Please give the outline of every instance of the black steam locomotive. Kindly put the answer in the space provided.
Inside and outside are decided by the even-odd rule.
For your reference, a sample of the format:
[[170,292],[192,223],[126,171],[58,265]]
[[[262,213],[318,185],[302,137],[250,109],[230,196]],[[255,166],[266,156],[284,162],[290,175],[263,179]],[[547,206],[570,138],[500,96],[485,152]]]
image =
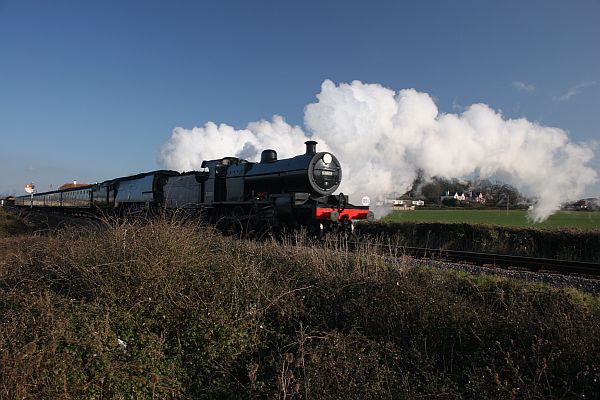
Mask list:
[[316,141],[306,141],[306,153],[291,158],[278,160],[275,150],[263,150],[260,162],[256,163],[233,157],[204,161],[201,170],[182,173],[166,170],[162,170],[114,179],[92,185],[29,195],[15,198],[15,205],[19,207],[32,207],[79,211],[100,211],[113,210],[122,214],[132,213],[150,209],[185,209],[197,213],[224,230],[236,232],[248,231],[259,232],[306,228],[314,236],[319,237],[326,232],[351,233],[354,220],[373,220],[374,216],[367,206],[350,205],[347,195],[334,193],[341,183],[342,173],[341,165],[335,156],[327,152],[316,152]]

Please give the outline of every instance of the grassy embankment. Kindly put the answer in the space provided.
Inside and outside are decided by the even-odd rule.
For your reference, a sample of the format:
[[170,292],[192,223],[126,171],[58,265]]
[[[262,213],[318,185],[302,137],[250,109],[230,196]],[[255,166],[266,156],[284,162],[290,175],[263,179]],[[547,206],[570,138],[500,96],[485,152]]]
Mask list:
[[561,212],[551,216],[544,224],[534,224],[528,221],[524,211],[513,211],[509,212],[498,210],[454,210],[430,210],[396,211],[377,223],[357,225],[357,231],[364,234],[382,237],[388,241],[408,246],[506,254],[546,258],[585,261],[600,263],[600,212]]
[[600,384],[600,299],[572,290],[560,290],[501,279],[410,267],[400,262],[393,264],[366,249],[358,255],[338,249],[240,241],[220,236],[209,230],[176,221],[155,220],[143,225],[113,223],[101,228],[72,228],[41,237],[3,238],[0,256],[0,398],[213,398],[217,397],[306,398],[514,398],[598,398]]
[[437,223],[460,223],[503,226],[512,227],[543,229],[571,228],[575,229],[594,230],[600,230],[600,212],[566,211],[557,212],[541,223],[535,223],[527,218],[527,211],[519,210],[475,210],[449,209],[435,210],[428,209],[424,210],[404,211],[394,211],[383,219],[387,222],[414,222],[419,223],[426,222]]

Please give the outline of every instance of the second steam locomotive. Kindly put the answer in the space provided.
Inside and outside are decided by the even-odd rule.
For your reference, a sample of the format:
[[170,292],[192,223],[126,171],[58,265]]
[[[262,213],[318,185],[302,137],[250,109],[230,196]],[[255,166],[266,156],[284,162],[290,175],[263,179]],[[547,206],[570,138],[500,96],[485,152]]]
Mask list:
[[306,141],[306,152],[291,158],[278,160],[275,150],[263,150],[260,162],[250,162],[233,156],[203,162],[201,170],[182,173],[166,170],[156,171],[118,178],[87,186],[22,196],[15,199],[15,206],[70,210],[75,211],[113,210],[124,214],[141,210],[161,208],[170,209],[185,209],[198,212],[205,218],[222,229],[236,232],[249,231],[260,232],[306,228],[313,236],[320,237],[326,232],[351,233],[356,220],[373,220],[374,216],[367,206],[349,204],[347,195],[334,193],[341,183],[342,169],[338,159],[330,152],[316,152],[316,141]]

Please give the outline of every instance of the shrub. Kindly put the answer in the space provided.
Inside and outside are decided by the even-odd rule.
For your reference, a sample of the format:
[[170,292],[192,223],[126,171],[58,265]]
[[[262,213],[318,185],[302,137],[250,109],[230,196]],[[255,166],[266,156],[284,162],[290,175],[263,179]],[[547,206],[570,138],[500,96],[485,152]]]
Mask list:
[[600,303],[598,298],[573,290],[565,291],[497,278],[481,278],[459,273],[413,268],[402,261],[377,255],[366,247],[353,254],[334,242],[319,247],[271,242],[240,241],[217,235],[211,229],[173,218],[162,217],[143,222],[106,221],[102,226],[61,230],[43,238],[12,240],[10,250],[0,255],[0,398],[220,398],[224,397],[291,398],[412,398],[420,396],[455,398],[526,398],[593,397],[600,393],[600,340],[596,334],[600,327]]

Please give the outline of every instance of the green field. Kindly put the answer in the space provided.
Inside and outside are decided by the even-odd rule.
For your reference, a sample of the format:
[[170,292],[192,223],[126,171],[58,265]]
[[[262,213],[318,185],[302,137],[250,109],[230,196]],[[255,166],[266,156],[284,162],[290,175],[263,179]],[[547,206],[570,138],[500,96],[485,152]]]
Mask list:
[[520,210],[511,211],[499,210],[458,210],[454,209],[450,210],[425,210],[403,211],[394,211],[385,217],[383,221],[398,222],[434,222],[479,224],[509,226],[516,227],[528,227],[552,229],[553,228],[571,228],[600,230],[600,212],[578,212],[562,211],[552,215],[549,219],[541,223],[534,223],[527,218],[527,212]]

